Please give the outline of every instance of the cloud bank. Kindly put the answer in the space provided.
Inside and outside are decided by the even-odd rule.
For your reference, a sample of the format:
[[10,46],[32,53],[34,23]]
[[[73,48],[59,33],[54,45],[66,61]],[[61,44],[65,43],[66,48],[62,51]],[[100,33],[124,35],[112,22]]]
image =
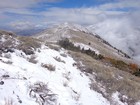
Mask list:
[[[109,17],[119,17],[128,13],[129,12],[139,11],[140,9],[140,1],[138,0],[113,0],[115,2],[109,2],[112,0],[107,0],[108,2],[109,3],[105,3],[100,5],[88,7],[70,8],[53,7],[50,3],[54,3],[64,1],[62,0],[4,0],[0,0],[0,15],[1,21],[0,19],[1,24],[7,24],[13,22],[22,21],[20,22],[28,21],[31,23],[44,25],[44,23],[48,24],[55,23],[68,22],[72,22],[80,24],[85,24],[85,25],[89,24],[94,24],[98,22],[102,21]],[[44,6],[44,9],[40,8]],[[103,1],[105,0],[101,0],[99,1]],[[8,20],[7,22],[4,20]],[[5,19],[4,17],[5,15]]]
[[[125,52],[131,56],[133,56],[135,59],[140,60],[139,58],[140,54],[140,43],[139,45],[140,39],[140,25],[139,23],[135,24],[135,22],[134,18],[127,18],[126,14],[125,16],[120,19],[121,18],[109,18],[99,23],[89,26],[88,28],[95,33],[99,34],[99,35],[110,43],[114,46],[120,49]],[[135,17],[134,15],[133,17]]]
[[[139,43],[140,41],[140,0],[107,0],[108,1],[106,3],[95,6],[88,7],[70,8],[54,7],[49,3],[54,3],[64,1],[62,0],[4,0],[0,0],[0,21],[1,25],[9,27],[20,30],[30,29],[37,28],[43,28],[47,27],[52,24],[67,22],[70,22],[80,24],[86,26],[90,26],[90,30],[97,33],[102,37],[108,41],[113,45],[127,53],[137,59],[140,60],[140,49],[139,51],[140,45]],[[41,6],[45,6],[45,9],[40,9]],[[106,0],[99,0],[102,1],[106,1]]]

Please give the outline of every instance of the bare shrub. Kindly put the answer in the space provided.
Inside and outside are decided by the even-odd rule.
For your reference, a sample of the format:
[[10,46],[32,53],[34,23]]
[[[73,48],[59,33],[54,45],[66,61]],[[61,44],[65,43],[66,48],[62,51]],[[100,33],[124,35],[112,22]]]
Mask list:
[[5,62],[7,64],[12,64],[14,62],[7,60],[9,61]]
[[94,51],[90,49],[87,50],[83,48],[81,50],[80,46],[75,46],[74,43],[73,43],[67,38],[65,39],[63,39],[58,42],[59,45],[64,48],[68,50],[75,51],[76,52],[80,52],[88,55],[89,56],[90,56],[95,59],[97,60],[101,60],[104,59],[104,56],[100,54],[96,54],[95,51]]
[[26,46],[22,45],[24,46],[19,46],[19,50],[21,50],[27,55],[35,54],[34,53],[35,50],[32,48],[28,46]]
[[68,56],[64,53],[59,54],[63,57],[67,57]]
[[12,64],[13,62],[9,60],[7,61],[1,61],[4,63],[8,64]]
[[29,57],[28,60],[30,62],[35,64],[39,61],[36,60],[36,56],[35,55],[31,55],[30,59]]
[[16,45],[15,43],[15,39],[9,38],[11,39],[8,39],[4,42],[0,43],[0,52],[4,52],[5,53],[10,52],[14,52],[14,49]]
[[121,60],[117,60],[112,58],[106,57],[105,56],[103,62],[107,63],[109,66],[112,66],[117,68],[121,70],[129,72],[135,75],[136,76],[140,76],[140,70],[139,72],[140,69],[138,65],[133,63],[131,63],[129,64]]
[[63,82],[63,86],[66,87],[68,86],[68,82],[64,81],[66,82]]
[[11,76],[7,74],[5,74],[1,76],[4,78],[9,78]]
[[93,70],[92,69],[87,67],[87,69],[86,67],[83,71],[86,73],[92,74],[93,72]]
[[48,85],[42,82],[36,82],[36,83],[30,86],[29,87],[30,92],[29,90],[29,96],[37,100],[35,101],[40,105],[56,105],[57,103],[57,98],[56,94],[53,93],[48,87]]
[[69,82],[71,78],[70,75],[72,73],[69,72],[65,72],[67,73],[63,73],[63,77],[67,79]]
[[7,53],[3,55],[5,56],[3,57],[10,59],[11,57],[11,55]]
[[55,56],[57,57],[54,57],[55,60],[59,62],[65,63],[65,61],[61,59],[62,58]]
[[60,47],[55,45],[51,45],[53,44],[49,45],[49,48],[53,49],[57,51],[60,51]]
[[22,101],[18,95],[17,94],[17,99],[19,103],[22,103]]
[[[111,65],[103,65],[102,62],[98,61],[97,61],[91,57],[87,55],[82,53],[72,52],[71,53],[72,57],[73,55],[74,60],[78,62],[81,61],[82,61],[82,64],[86,66],[84,67],[91,68],[93,72],[90,78],[91,80],[90,89],[91,89],[95,90],[103,95],[106,99],[110,100],[110,98],[114,92],[118,91],[119,93],[128,97],[128,100],[124,100],[127,101],[128,105],[134,105],[134,103],[139,101],[140,99],[140,84],[139,86],[140,81],[138,77],[136,77],[131,74],[127,72],[125,72],[127,69],[130,65],[124,63],[120,61],[114,60],[112,60],[111,58],[107,58],[103,59],[107,61],[104,61],[108,63]],[[138,67],[135,65],[131,65],[131,69],[132,68],[136,69]],[[126,70],[124,71],[118,69],[117,67],[121,68],[125,68]],[[116,65],[115,68],[112,64]],[[113,61],[112,62],[112,63],[109,62]],[[94,72],[95,74],[95,75],[93,74]],[[121,100],[123,100],[122,98]]]
[[75,46],[74,45],[68,38],[64,38],[66,39],[63,39],[59,41],[58,42],[59,45],[64,48],[69,50],[76,51],[80,51],[80,48]]
[[72,89],[72,97],[75,101],[79,101],[80,95],[79,93]]
[[11,31],[7,32],[9,31],[0,30],[0,35],[4,35],[11,36],[15,36],[15,33],[9,32]]
[[134,73],[138,71],[139,69],[138,65],[133,63],[130,63],[129,66],[132,71],[132,73]]
[[13,100],[11,99],[5,99],[5,104],[3,105],[14,105]]
[[34,52],[36,49],[41,47],[41,42],[38,40],[34,38],[28,37],[19,37],[18,39],[22,42],[18,45],[18,49],[23,51],[25,54],[29,55],[34,54]]
[[43,64],[42,62],[41,66],[48,69],[50,71],[55,71],[55,66],[54,66],[51,64]]

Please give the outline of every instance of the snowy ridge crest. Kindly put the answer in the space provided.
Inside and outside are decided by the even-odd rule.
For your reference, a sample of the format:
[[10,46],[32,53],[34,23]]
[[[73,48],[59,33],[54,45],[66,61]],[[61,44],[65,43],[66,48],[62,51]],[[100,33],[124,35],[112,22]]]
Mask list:
[[56,27],[59,29],[70,29],[76,31],[81,31],[86,33],[90,33],[90,32],[87,28],[77,24],[65,22],[65,23],[60,24],[55,26]]

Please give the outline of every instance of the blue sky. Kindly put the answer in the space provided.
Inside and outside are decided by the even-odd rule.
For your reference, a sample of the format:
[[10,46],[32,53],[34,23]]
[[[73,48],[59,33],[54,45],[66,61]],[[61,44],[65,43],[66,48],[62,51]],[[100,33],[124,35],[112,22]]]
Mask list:
[[128,17],[129,14],[137,12],[139,15],[140,5],[140,0],[0,0],[0,23],[0,28],[4,27],[11,28],[20,29],[18,30],[33,28],[41,28],[46,27],[51,24],[54,24],[66,22],[70,22],[85,25],[95,24],[109,18],[113,18]]
[[103,4],[109,2],[113,2],[113,0],[112,1],[108,0],[62,0],[62,1],[54,3],[49,3],[52,7],[56,7],[69,8],[73,8],[86,7],[99,6],[97,5]]
[[74,8],[87,7],[91,7],[96,6],[107,3],[111,2],[115,2],[115,0],[59,0],[61,1],[51,2],[47,3],[49,2],[43,2],[39,3],[39,5],[33,9],[41,11],[42,9],[43,11],[48,9],[49,8],[54,7],[69,8]]

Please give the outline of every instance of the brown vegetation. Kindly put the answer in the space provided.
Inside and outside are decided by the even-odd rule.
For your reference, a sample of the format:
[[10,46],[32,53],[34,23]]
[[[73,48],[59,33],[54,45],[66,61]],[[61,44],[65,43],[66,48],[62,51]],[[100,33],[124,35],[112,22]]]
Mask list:
[[[126,66],[126,64],[124,63],[120,64],[121,61],[115,61],[111,59],[112,58],[105,58],[106,62],[106,64],[108,59],[108,64],[105,65],[105,62],[98,60],[94,59],[91,57],[87,55],[82,53],[74,52],[70,51],[70,52],[74,59],[78,62],[78,61],[82,61],[83,65],[85,65],[84,67],[81,65],[82,66],[78,68],[85,73],[90,76],[91,80],[90,88],[99,92],[100,93],[109,100],[111,100],[112,94],[116,92],[117,91],[121,93],[119,94],[125,95],[129,98],[125,101],[129,104],[127,105],[132,105],[136,102],[140,100],[140,80],[135,76],[125,71],[120,70],[116,67],[119,67],[119,65],[121,65],[120,68]],[[113,64],[118,66],[115,67],[110,63],[110,59],[113,61]],[[127,65],[129,66],[128,63]],[[113,105],[112,102],[111,104]],[[85,69],[86,71],[84,71]],[[87,67],[87,70],[86,69]],[[91,69],[88,69],[89,68]]]
[[32,98],[36,99],[36,102],[40,105],[54,105],[55,104],[56,105],[57,101],[57,99],[56,94],[55,94],[48,88],[48,84],[46,84],[42,82],[36,82],[36,83],[30,86],[29,87],[30,91],[29,92],[29,96]]
[[88,55],[94,58],[95,59],[100,60],[104,58],[104,56],[100,54],[96,54],[95,51],[94,51],[90,49],[86,50],[83,48],[81,50],[80,46],[75,46],[72,42],[68,41],[70,40],[66,38],[64,39],[59,41],[58,44],[62,47],[66,49],[71,50],[76,52],[80,52]]
[[31,55],[30,59],[29,57],[28,60],[30,62],[35,64],[39,61],[36,60],[36,56],[35,55]]
[[[73,51],[82,53],[87,55],[97,60],[100,60],[101,61],[106,65],[117,68],[120,70],[121,70],[132,73],[135,75],[136,74],[134,73],[138,74],[139,74],[139,75],[137,75],[135,76],[140,76],[140,75],[139,71],[138,73],[138,70],[140,70],[136,64],[128,64],[125,62],[121,60],[117,60],[109,57],[106,57],[101,54],[97,54],[93,51],[89,49],[87,50],[83,49],[85,48],[81,49],[79,48],[81,47],[74,46],[74,45],[73,43],[69,41],[70,40],[66,38],[66,39],[61,40],[58,42],[60,46],[66,49]],[[88,71],[89,73],[89,70]]]
[[18,39],[22,42],[18,45],[18,49],[23,51],[25,54],[29,55],[34,54],[34,52],[36,49],[41,47],[41,42],[38,40],[34,38],[28,37],[19,37]]
[[54,57],[55,60],[59,62],[65,63],[65,61],[61,59],[62,58],[55,56],[57,57]]
[[50,71],[55,71],[55,66],[54,66],[50,64],[43,64],[42,62],[41,66],[48,69]]

